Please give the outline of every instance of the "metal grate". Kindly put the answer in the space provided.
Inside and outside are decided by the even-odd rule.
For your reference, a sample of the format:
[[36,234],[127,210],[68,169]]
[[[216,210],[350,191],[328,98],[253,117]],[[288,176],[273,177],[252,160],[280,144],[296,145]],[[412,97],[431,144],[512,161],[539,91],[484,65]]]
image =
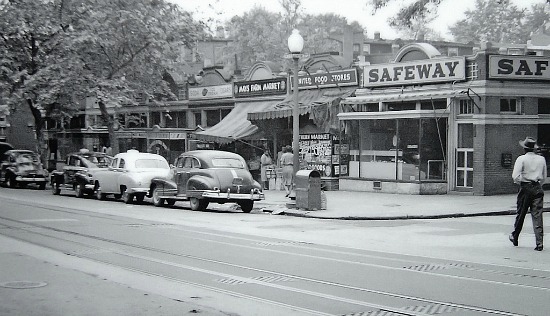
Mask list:
[[253,280],[267,283],[284,282],[294,281],[294,279],[288,277],[280,276],[259,276],[261,277],[257,277],[242,279],[240,279],[226,278],[214,280],[217,282],[230,285],[238,285],[243,284],[254,283],[247,280]]
[[[450,313],[459,310],[457,307],[439,304],[431,304],[433,305],[415,306],[411,306],[401,307],[400,309],[404,311],[412,312],[417,313],[421,313],[427,315],[437,315],[445,313]],[[391,311],[383,310],[377,310],[373,311],[361,312],[341,315],[344,316],[403,316],[403,313],[399,313]]]
[[422,272],[427,272],[440,270],[452,268],[466,268],[468,269],[472,267],[468,265],[461,263],[449,263],[447,264],[428,264],[403,267],[405,269]]

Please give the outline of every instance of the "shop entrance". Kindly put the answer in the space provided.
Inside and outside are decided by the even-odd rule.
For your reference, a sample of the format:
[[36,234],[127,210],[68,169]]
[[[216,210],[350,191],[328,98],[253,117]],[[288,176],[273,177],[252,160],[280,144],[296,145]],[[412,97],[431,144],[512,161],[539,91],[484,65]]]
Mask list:
[[456,190],[472,191],[473,187],[473,174],[474,170],[473,165],[473,156],[474,152],[473,143],[473,134],[474,128],[473,124],[458,124],[458,135],[455,161],[456,161]]

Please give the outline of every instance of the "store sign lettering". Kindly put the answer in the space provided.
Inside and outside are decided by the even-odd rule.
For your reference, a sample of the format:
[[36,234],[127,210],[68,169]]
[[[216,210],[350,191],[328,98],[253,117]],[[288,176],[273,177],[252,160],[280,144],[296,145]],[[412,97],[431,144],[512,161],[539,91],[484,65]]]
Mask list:
[[539,80],[550,80],[550,58],[523,56],[503,56],[493,55],[489,57],[489,79],[519,79],[530,80],[534,79]]
[[348,69],[346,70],[340,70],[328,71],[320,74],[316,73],[298,77],[298,83],[299,89],[306,89],[321,88],[343,86],[351,86],[358,85],[358,78],[356,69]]
[[370,65],[364,67],[364,78],[363,87],[385,86],[398,85],[407,85],[432,82],[448,82],[465,80],[465,57],[458,57],[456,58],[450,58],[434,60],[427,60],[399,63]]
[[277,79],[260,80],[256,81],[236,82],[234,84],[234,88],[233,92],[235,97],[241,97],[260,96],[269,95],[286,94],[287,90],[287,78],[275,78]]
[[199,100],[203,99],[222,98],[232,98],[232,84],[225,84],[227,85],[209,86],[203,87],[189,88],[189,100]]

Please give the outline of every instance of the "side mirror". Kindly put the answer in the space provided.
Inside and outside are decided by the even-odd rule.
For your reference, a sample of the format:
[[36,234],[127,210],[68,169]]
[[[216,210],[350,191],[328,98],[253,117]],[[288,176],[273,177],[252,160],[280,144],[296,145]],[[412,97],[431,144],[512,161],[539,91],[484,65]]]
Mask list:
[[176,167],[172,164],[171,164],[168,166],[172,169],[173,169]]

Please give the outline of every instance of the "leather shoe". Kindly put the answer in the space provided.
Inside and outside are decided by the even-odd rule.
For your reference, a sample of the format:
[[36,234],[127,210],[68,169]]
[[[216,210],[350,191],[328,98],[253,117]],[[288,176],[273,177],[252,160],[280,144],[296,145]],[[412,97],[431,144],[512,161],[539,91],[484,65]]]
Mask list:
[[542,251],[543,250],[543,246],[537,246],[533,249],[536,251]]
[[510,234],[509,236],[509,240],[513,243],[514,246],[518,246],[518,240],[512,235],[514,234]]

